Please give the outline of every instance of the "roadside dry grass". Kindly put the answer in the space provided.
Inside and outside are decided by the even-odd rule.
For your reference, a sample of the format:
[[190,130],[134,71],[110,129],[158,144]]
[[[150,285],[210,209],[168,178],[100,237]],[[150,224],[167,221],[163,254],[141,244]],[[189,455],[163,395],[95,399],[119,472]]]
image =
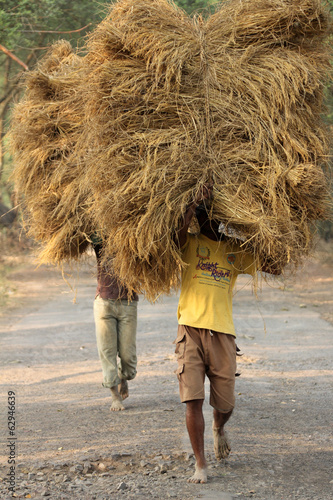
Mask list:
[[310,278],[306,281],[295,285],[295,290],[305,306],[310,306],[318,308],[320,312],[320,317],[333,325],[333,240],[326,241],[321,238],[317,243],[315,252],[311,259],[308,260],[301,271]]
[[15,228],[10,229],[4,228],[0,231],[0,317],[4,311],[10,304],[12,298],[14,298],[16,290],[16,286],[11,282],[9,277],[11,273],[15,272],[23,268],[29,262],[31,262],[32,256],[33,243],[23,234],[21,234],[21,229]]

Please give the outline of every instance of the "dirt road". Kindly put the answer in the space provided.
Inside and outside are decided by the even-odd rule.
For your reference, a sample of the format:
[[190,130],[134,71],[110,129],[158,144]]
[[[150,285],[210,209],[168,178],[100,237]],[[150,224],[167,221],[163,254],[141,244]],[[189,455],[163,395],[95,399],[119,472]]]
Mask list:
[[118,413],[109,412],[110,400],[108,391],[101,386],[101,370],[96,348],[92,309],[95,286],[93,261],[82,270],[77,288],[77,304],[72,304],[73,295],[56,270],[43,268],[34,270],[31,264],[11,276],[12,301],[0,318],[1,412],[1,437],[0,498],[9,498],[10,480],[14,485],[17,498],[88,499],[118,499],[157,498],[224,500],[253,498],[267,500],[330,500],[333,496],[332,449],[332,408],[333,298],[333,264],[320,256],[318,261],[309,261],[295,282],[288,281],[285,289],[266,285],[256,301],[245,276],[240,279],[234,301],[234,313],[239,345],[244,353],[239,363],[241,374],[236,383],[236,408],[228,426],[233,452],[227,461],[216,464],[213,453],[211,409],[206,401],[204,408],[206,423],[205,439],[209,465],[209,482],[205,485],[187,484],[186,479],[194,466],[184,420],[184,407],[179,401],[172,341],[175,337],[177,297],[165,297],[158,304],[150,305],[141,298],[139,306],[138,339],[138,375],[130,384],[130,397],[125,401],[126,411]]

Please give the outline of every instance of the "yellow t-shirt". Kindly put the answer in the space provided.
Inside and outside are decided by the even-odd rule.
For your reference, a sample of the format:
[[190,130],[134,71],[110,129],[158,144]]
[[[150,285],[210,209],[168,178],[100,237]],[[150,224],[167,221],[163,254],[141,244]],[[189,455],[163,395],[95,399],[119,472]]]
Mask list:
[[232,315],[232,291],[238,274],[242,273],[253,274],[255,269],[253,257],[249,254],[245,254],[237,243],[233,243],[229,241],[214,241],[203,235],[195,236],[187,233],[187,240],[182,249],[182,257],[187,266],[182,273],[182,285],[178,308],[178,324],[200,328],[204,328],[219,332],[235,335],[235,330]]

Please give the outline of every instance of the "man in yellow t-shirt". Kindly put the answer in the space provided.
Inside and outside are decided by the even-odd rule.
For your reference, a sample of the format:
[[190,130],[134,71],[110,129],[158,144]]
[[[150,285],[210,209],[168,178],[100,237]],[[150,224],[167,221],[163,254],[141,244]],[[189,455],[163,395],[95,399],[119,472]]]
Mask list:
[[[196,460],[195,473],[188,481],[195,483],[207,483],[207,466],[204,450],[204,421],[202,409],[204,398],[204,381],[206,374],[210,381],[210,404],[213,408],[213,423],[214,449],[217,460],[221,460],[229,455],[230,448],[224,428],[232,413],[235,401],[234,392],[236,365],[236,357],[235,330],[232,317],[232,291],[238,274],[243,273],[253,274],[255,268],[253,256],[243,252],[240,246],[219,232],[219,223],[210,219],[204,206],[193,203],[186,212],[183,225],[177,234],[176,240],[182,251],[182,258],[187,265],[183,270],[181,291],[178,308],[178,332],[176,342],[176,351],[178,362],[177,374],[179,381],[180,397],[182,402],[186,402],[186,424]],[[188,228],[195,212],[200,228],[200,234],[196,236],[188,233]],[[202,199],[210,197],[210,189],[205,187]]]

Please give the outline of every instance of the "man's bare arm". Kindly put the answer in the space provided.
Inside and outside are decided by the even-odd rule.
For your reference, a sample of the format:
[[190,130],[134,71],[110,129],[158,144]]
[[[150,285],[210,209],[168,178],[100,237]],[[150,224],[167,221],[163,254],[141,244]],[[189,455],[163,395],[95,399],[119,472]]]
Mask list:
[[195,213],[195,210],[198,205],[198,203],[194,202],[188,206],[186,211],[182,222],[183,222],[180,228],[175,235],[175,242],[180,249],[186,242],[187,234],[189,226],[192,220]]
[[205,200],[209,199],[212,195],[212,185],[204,185],[201,190],[201,191],[195,199],[187,208],[180,228],[175,235],[174,241],[180,249],[186,242],[188,229],[195,213],[196,207]]

